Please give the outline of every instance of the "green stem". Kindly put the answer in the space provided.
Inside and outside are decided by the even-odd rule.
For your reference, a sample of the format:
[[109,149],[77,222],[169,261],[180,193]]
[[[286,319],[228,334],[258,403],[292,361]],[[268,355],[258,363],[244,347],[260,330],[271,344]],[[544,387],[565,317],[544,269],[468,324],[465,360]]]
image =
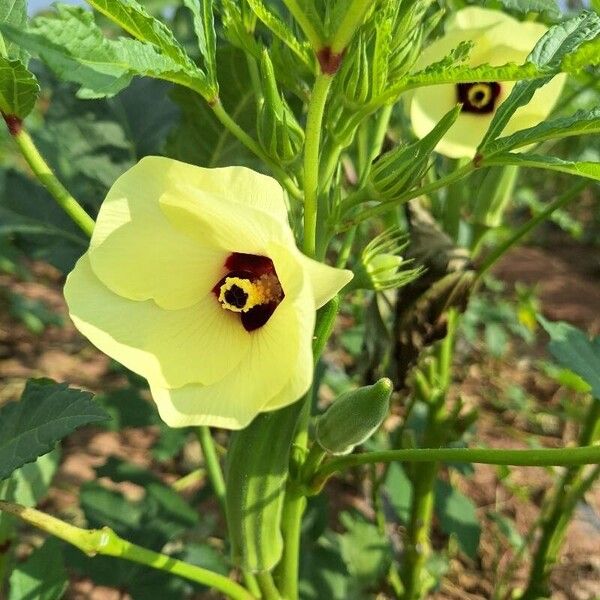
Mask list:
[[[351,220],[343,224],[340,230],[345,230],[356,225],[361,222],[383,214],[399,205],[419,196],[427,194],[449,185],[471,174],[476,168],[473,162],[469,162],[468,164],[439,179],[417,189],[409,190],[390,200],[383,201],[377,206],[362,210],[358,216]],[[345,200],[343,208],[346,212],[350,209],[366,200],[362,189],[355,193],[348,196]]]
[[256,579],[262,593],[262,597],[266,600],[281,600],[281,596],[278,591],[273,580],[271,573],[267,571],[256,574]]
[[374,3],[369,0],[353,0],[348,8],[340,25],[335,33],[332,37],[329,43],[332,55],[339,55],[345,50],[357,30],[363,22],[366,13],[369,8]]
[[32,525],[73,545],[89,556],[102,555],[117,557],[173,574],[218,590],[233,600],[255,600],[253,596],[243,587],[224,576],[208,570],[150,550],[124,540],[109,528],[90,530],[79,528],[38,510],[0,500],[0,510],[7,512]]
[[[578,501],[587,488],[593,482],[593,478],[588,478],[585,485],[581,486],[582,467],[570,467],[563,474],[555,486],[552,497],[541,523],[541,536],[534,555],[527,586],[520,600],[533,600],[544,595],[546,591],[547,582],[561,546],[567,526]],[[580,445],[587,445],[593,442],[600,434],[600,400],[592,399],[591,404],[583,421],[584,425],[579,438]]]
[[197,433],[203,454],[205,467],[215,495],[224,513],[225,509],[225,501],[226,489],[223,474],[209,426],[202,426],[197,428]]
[[[418,469],[409,470],[413,486],[413,497],[410,516],[405,535],[405,550],[402,563],[401,577],[404,587],[403,600],[418,600],[422,594],[423,569],[431,552],[430,534],[435,502],[435,485],[439,469],[439,462],[431,462]],[[423,381],[421,386],[427,395],[422,399],[427,403],[428,413],[423,438],[424,446],[433,447],[441,445],[448,441],[449,419],[445,407],[446,395],[451,382],[455,337],[458,320],[457,310],[450,310],[447,314],[447,334],[436,349],[435,370],[427,382]]]
[[360,175],[359,188],[362,188],[366,182],[371,170],[373,162],[381,152],[383,144],[388,128],[393,109],[393,105],[384,106],[377,117],[373,139],[370,150],[367,156]]
[[185,490],[195,484],[202,482],[205,476],[206,472],[204,469],[197,469],[178,479],[171,484],[171,488],[178,492],[186,491]]
[[316,252],[316,229],[318,208],[317,204],[319,188],[319,167],[320,163],[319,156],[323,119],[328,93],[333,79],[331,75],[321,73],[317,77],[313,89],[308,109],[305,136],[304,161],[304,188],[305,192],[304,209],[304,242],[303,247],[304,253],[310,257],[314,257]]
[[62,184],[55,175],[38,150],[30,136],[23,127],[16,134],[12,136],[32,171],[42,184],[54,198],[58,204],[88,237],[91,237],[94,226],[94,221]]
[[291,197],[297,200],[302,200],[302,194],[290,176],[265,153],[258,143],[247,134],[231,117],[218,100],[209,105],[215,115],[227,130],[264,162],[268,165],[282,185],[287,190]]
[[311,491],[316,492],[321,489],[326,480],[334,474],[357,466],[375,463],[404,462],[416,462],[423,463],[440,461],[445,462],[470,463],[515,466],[567,466],[593,464],[600,464],[600,446],[591,446],[555,449],[532,449],[512,450],[485,448],[432,448],[404,449],[362,453],[336,458],[326,463],[320,468],[310,484]]
[[302,518],[306,505],[306,498],[297,486],[289,485],[286,495],[282,515],[282,532],[285,542],[283,555],[277,571],[280,576],[280,586],[283,597],[287,600],[298,600],[298,574],[300,558],[300,543]]
[[582,190],[586,188],[589,184],[589,180],[581,179],[565,192],[548,205],[545,209],[515,231],[513,235],[495,248],[486,258],[478,269],[477,278],[481,279],[500,258],[512,247],[537,226],[548,218],[552,213],[578,197]]
[[[300,551],[300,540],[302,516],[306,505],[305,491],[300,482],[289,481],[284,502],[282,517],[282,533],[284,541],[283,556],[277,568],[276,574],[283,597],[287,600],[298,600],[298,575]],[[338,295],[318,311],[315,327],[313,346],[313,361],[317,362],[333,329],[340,303]],[[298,426],[293,445],[305,451],[308,444],[308,428],[310,416],[312,393],[312,387],[307,394],[298,422]]]
[[422,570],[431,551],[429,536],[434,507],[435,494],[434,490],[438,471],[438,463],[431,463],[420,469],[413,482],[413,494],[410,515],[405,536],[405,542],[401,578],[404,588],[402,600],[416,600],[421,597],[421,588]]

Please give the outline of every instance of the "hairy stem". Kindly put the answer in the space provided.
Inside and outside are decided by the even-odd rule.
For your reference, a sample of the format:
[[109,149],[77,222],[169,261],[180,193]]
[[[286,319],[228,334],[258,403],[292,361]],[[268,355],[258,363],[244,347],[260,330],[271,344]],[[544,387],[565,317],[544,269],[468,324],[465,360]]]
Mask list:
[[320,150],[322,127],[326,101],[333,78],[331,75],[321,73],[316,79],[308,109],[305,137],[304,160],[304,236],[303,251],[310,257],[314,257],[316,252],[316,232],[318,205]]
[[[283,555],[276,571],[276,575],[283,597],[287,600],[298,600],[298,587],[301,523],[306,504],[305,490],[299,481],[289,481],[284,502],[282,518],[282,533],[284,541]],[[317,363],[333,329],[340,303],[340,299],[337,295],[317,313],[313,344],[313,360]],[[305,451],[308,444],[308,426],[310,417],[312,394],[312,387],[303,400],[304,404],[298,423],[294,444],[300,451]]]
[[73,221],[87,236],[91,237],[94,226],[94,221],[57,178],[50,167],[41,155],[31,137],[21,125],[19,130],[12,136],[26,161],[37,178],[53,197],[57,203]]
[[89,556],[100,555],[113,556],[145,565],[151,568],[167,572],[205,585],[221,592],[233,600],[255,600],[253,596],[243,587],[224,576],[206,569],[178,560],[131,543],[121,538],[112,530],[106,527],[96,530],[88,530],[74,526],[57,518],[32,508],[28,508],[0,500],[0,511],[5,511],[32,525],[73,545]]

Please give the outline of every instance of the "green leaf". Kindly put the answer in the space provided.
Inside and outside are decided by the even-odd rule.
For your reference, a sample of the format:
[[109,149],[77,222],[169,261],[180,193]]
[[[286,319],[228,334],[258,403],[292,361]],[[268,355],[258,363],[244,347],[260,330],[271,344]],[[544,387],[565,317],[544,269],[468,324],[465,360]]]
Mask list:
[[520,550],[524,544],[524,540],[515,526],[514,521],[501,513],[496,511],[488,511],[486,515],[489,519],[495,523],[499,531],[507,540],[514,550]]
[[79,95],[86,98],[111,96],[127,86],[134,75],[145,75],[171,81],[190,88],[203,95],[209,92],[206,76],[190,61],[180,62],[155,45],[126,38],[108,40],[95,23],[91,13],[81,8],[57,4],[56,15],[39,17],[33,20],[28,29],[22,31],[5,24],[0,24],[0,29],[6,36],[31,52],[37,53],[61,79],[78,83],[82,86]]
[[218,95],[217,71],[216,60],[216,35],[214,25],[213,4],[212,0],[184,0],[185,6],[192,12],[194,28],[198,42],[198,45],[205,64],[209,82],[215,91],[215,95]]
[[595,180],[600,181],[600,163],[584,161],[577,162],[564,160],[554,157],[531,154],[522,154],[506,152],[495,155],[481,162],[481,166],[502,165],[514,165],[524,167],[538,168],[556,171],[589,178]]
[[18,564],[11,574],[9,582],[10,586],[9,600],[60,600],[68,585],[67,574],[63,562],[62,544],[56,538],[48,538],[41,547],[33,551],[26,561]]
[[0,111],[7,115],[14,115],[22,119],[26,117],[34,107],[39,91],[39,86],[35,77],[20,60],[8,60],[0,55]]
[[476,558],[481,530],[476,512],[476,508],[471,500],[445,481],[440,480],[436,481],[435,497],[435,509],[443,531],[449,535],[455,535],[462,551],[472,559]]
[[118,431],[127,428],[147,427],[153,425],[157,425],[159,420],[156,412],[148,401],[142,398],[139,391],[133,387],[116,390],[111,392],[96,396],[96,400],[106,411],[112,419],[103,425],[111,431]]
[[561,16],[561,12],[556,0],[500,0],[503,6],[508,10],[510,10],[525,14],[532,12],[544,13],[551,19],[557,19]]
[[[173,63],[179,65],[190,77],[194,84],[186,86],[195,89],[208,100],[213,100],[217,95],[218,91],[215,86],[216,82],[216,77],[209,83],[206,76],[189,57],[166,25],[146,12],[143,6],[134,0],[87,0],[90,5],[120,26],[136,39],[153,45],[166,57],[170,58]],[[203,26],[207,53],[211,52],[211,44],[214,48],[214,31],[210,32],[211,25],[204,21]],[[203,16],[207,17],[208,9],[211,4],[210,0],[198,0],[203,2]],[[211,67],[211,63],[207,61],[207,67]]]
[[498,138],[487,146],[486,151],[487,156],[497,153],[502,152],[552,139],[560,139],[577,135],[588,135],[600,132],[600,108],[594,108],[590,110],[581,110],[568,117],[562,117],[549,120],[532,127],[518,131],[508,136]]
[[341,555],[338,541],[330,531],[328,535],[322,536],[318,541],[303,545],[304,550],[300,557],[300,580],[299,584],[300,596],[303,600],[348,600],[350,596],[348,588],[350,584],[348,569]]
[[404,469],[401,465],[395,463],[390,465],[386,479],[386,487],[389,493],[391,503],[398,517],[403,523],[407,523],[408,521],[413,500],[413,486]]
[[134,0],[87,0],[90,5],[122,28],[131,35],[138,40],[148,42],[161,50],[166,56],[183,65],[188,64],[193,67],[193,63],[166,25],[145,11],[143,6]]
[[0,480],[4,479],[16,469],[50,451],[57,442],[80,426],[105,420],[108,416],[92,399],[92,394],[75,389],[70,388],[65,384],[57,384],[48,380],[29,380],[20,401],[6,404],[0,410]]
[[600,65],[600,37],[596,37],[595,39],[585,42],[574,52],[565,56],[562,62],[562,68],[567,72],[575,74],[579,73],[585,68],[591,65],[596,66]]
[[562,61],[569,53],[573,52],[583,43],[596,37],[600,32],[600,18],[593,13],[583,12],[575,17],[552,27],[538,42],[528,57],[528,62],[548,73],[546,77],[529,81],[519,81],[513,88],[508,98],[499,106],[479,147],[479,152],[485,152],[489,143],[499,136],[516,110],[530,101],[536,90],[550,81],[554,75],[562,69]]
[[23,465],[22,467],[13,472],[9,480],[11,483],[11,491],[4,499],[26,506],[34,507],[47,493],[59,463],[60,459],[60,450],[58,447],[50,452],[40,457],[34,462]]
[[29,51],[39,55],[61,79],[78,83],[84,88],[85,95],[89,97],[111,96],[128,85],[132,76],[126,64],[121,63],[114,43],[107,40],[96,26],[90,13],[80,8],[56,5],[57,14],[53,16],[39,17],[33,20],[27,29],[22,30],[0,23],[0,29],[5,36]]
[[590,339],[579,329],[565,322],[553,323],[538,315],[539,321],[551,338],[548,348],[553,356],[561,365],[570,369],[588,383],[591,387],[593,397],[600,400],[600,336]]
[[56,204],[48,192],[28,177],[11,169],[6,172],[0,171],[0,233],[15,234],[15,244],[23,248],[26,254],[33,258],[46,260],[64,272],[71,268],[76,260],[84,251],[89,242],[77,229],[73,223]]
[[[340,521],[347,532],[338,536],[342,556],[346,564],[352,580],[349,587],[357,591],[366,589],[378,583],[388,570],[391,562],[391,548],[386,538],[382,536],[375,525],[367,521],[357,513],[342,512],[340,516]],[[353,597],[362,598],[358,594]]]
[[[0,4],[0,23],[7,23],[18,29],[25,28],[27,21],[27,0],[3,0]],[[27,54],[21,49],[17,43],[6,41],[0,33],[0,56],[6,58],[20,60],[26,67],[28,60]]]

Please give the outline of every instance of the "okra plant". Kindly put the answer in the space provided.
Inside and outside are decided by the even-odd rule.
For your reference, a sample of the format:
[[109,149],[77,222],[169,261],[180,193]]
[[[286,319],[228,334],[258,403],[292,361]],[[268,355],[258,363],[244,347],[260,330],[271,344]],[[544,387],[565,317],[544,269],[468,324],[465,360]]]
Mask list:
[[[174,1],[88,0],[88,8],[60,3],[30,19],[25,0],[0,1],[0,108],[8,133],[29,169],[65,214],[45,219],[46,204],[17,205],[17,183],[5,186],[0,231],[14,243],[46,248],[40,255],[67,273],[64,294],[72,324],[97,348],[117,362],[131,385],[108,405],[105,390],[82,391],[50,380],[29,380],[20,401],[0,408],[0,586],[9,583],[10,599],[62,597],[66,585],[60,547],[75,571],[91,573],[108,556],[142,565],[131,569],[132,598],[188,598],[203,585],[233,600],[320,598],[424,598],[436,586],[430,541],[439,472],[449,463],[565,467],[530,540],[515,557],[530,557],[530,580],[515,594],[524,599],[544,597],[573,508],[598,475],[600,427],[599,344],[569,326],[543,321],[558,361],[579,375],[587,413],[576,447],[506,450],[480,446],[476,437],[477,410],[452,396],[453,361],[463,313],[492,266],[534,228],[600,181],[600,165],[592,138],[600,129],[599,107],[564,113],[564,92],[593,87],[600,61],[600,16],[592,9],[564,15],[552,0],[498,0],[480,5],[459,0],[193,0]],[[18,492],[49,459],[57,443],[78,427],[107,420],[107,408],[116,421],[123,410],[159,428],[167,458],[170,441],[195,431],[202,451],[203,469],[223,522],[216,547],[202,540],[203,555],[194,559],[192,538],[198,540],[197,512],[178,495],[195,471],[169,488],[155,476],[114,461],[97,473],[144,487],[146,507],[137,519],[158,520],[143,536],[128,525],[125,500],[92,484],[80,493],[86,520],[61,518],[35,508],[41,496]],[[402,535],[371,575],[348,570],[332,582],[333,537],[306,545],[314,508],[330,486],[350,474],[368,481],[376,523],[345,521],[389,550],[384,487],[393,475],[408,494]],[[562,174],[552,202],[508,236],[498,234],[511,205],[517,179],[539,170]],[[325,403],[319,392],[328,372],[339,368],[327,353],[328,344],[338,347],[352,310],[359,347],[352,378]],[[25,585],[14,551],[19,528],[14,517],[50,535],[26,563],[46,573]],[[580,138],[591,150],[573,157],[553,155],[554,144],[566,138]],[[510,592],[510,568],[497,589],[499,597]],[[158,570],[155,588],[137,585]],[[420,414],[420,430],[407,426]],[[92,509],[101,496],[106,510]]]

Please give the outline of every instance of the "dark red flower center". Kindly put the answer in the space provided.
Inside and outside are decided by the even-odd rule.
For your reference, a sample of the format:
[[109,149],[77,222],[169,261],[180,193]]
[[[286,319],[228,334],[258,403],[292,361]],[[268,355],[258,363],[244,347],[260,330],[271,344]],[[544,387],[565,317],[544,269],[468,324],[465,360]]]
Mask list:
[[464,83],[456,85],[457,95],[458,102],[462,103],[462,112],[467,112],[477,114],[488,114],[494,111],[502,88],[498,82],[479,82],[477,83]]
[[224,309],[239,314],[243,326],[248,332],[253,331],[265,325],[285,296],[277,275],[273,262],[270,258],[257,255],[241,253],[232,253],[227,259],[224,266],[228,272],[211,290]]

